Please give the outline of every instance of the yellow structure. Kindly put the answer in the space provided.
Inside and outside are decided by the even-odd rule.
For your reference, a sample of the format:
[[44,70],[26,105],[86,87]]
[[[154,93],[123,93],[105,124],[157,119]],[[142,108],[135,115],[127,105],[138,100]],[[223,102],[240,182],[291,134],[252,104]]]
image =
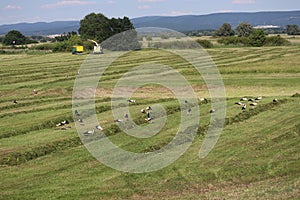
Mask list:
[[73,46],[72,53],[73,54],[83,53],[83,48],[84,50],[83,46]]

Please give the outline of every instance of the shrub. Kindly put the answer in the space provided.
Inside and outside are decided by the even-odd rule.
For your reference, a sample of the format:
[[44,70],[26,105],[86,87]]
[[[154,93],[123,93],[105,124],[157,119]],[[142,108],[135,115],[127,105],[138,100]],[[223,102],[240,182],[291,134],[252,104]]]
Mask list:
[[213,46],[213,45],[209,40],[205,40],[197,39],[196,42],[197,42],[204,48],[212,48]]
[[55,46],[55,44],[51,43],[46,43],[37,45],[31,47],[31,49],[40,50],[53,50]]
[[256,47],[260,47],[264,45],[265,45],[266,39],[266,35],[264,31],[262,30],[257,29],[256,31],[255,29],[249,37],[249,42],[250,46]]
[[290,44],[290,42],[284,38],[283,38],[279,35],[275,36],[267,37],[266,40],[266,45],[273,46],[281,46]]
[[149,43],[149,47],[157,48],[172,49],[192,49],[199,48],[199,46],[193,41],[174,41],[170,42],[161,42]]
[[148,41],[152,41],[152,36],[148,35],[146,37],[147,42]]
[[243,45],[247,46],[249,43],[249,38],[247,37],[239,37],[233,36],[231,37],[223,37],[217,40],[218,43],[226,45]]

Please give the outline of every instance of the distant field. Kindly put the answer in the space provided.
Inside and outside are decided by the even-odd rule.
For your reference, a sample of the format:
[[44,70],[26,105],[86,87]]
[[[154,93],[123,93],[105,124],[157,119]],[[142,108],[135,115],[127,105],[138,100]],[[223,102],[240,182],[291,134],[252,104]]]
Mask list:
[[[215,48],[207,50],[220,71],[226,88],[227,102],[226,124],[222,134],[215,148],[206,158],[199,160],[198,155],[211,116],[210,111],[211,107],[210,103],[200,103],[200,126],[195,140],[187,152],[171,165],[157,172],[141,174],[122,173],[101,164],[91,156],[82,144],[75,129],[72,114],[72,94],[75,77],[86,55],[75,56],[70,53],[54,53],[30,55],[26,54],[0,55],[0,149],[1,179],[0,183],[1,199],[179,199],[300,199],[300,130],[299,97],[290,97],[296,93],[300,93],[300,45],[281,47],[241,48]],[[178,128],[180,113],[177,109],[178,104],[173,95],[164,88],[155,86],[148,86],[137,91],[133,96],[138,102],[130,107],[136,122],[145,125],[144,120],[139,120],[139,110],[155,103],[159,103],[169,111],[168,120],[162,132],[150,139],[137,139],[120,132],[113,121],[110,105],[110,98],[114,84],[127,71],[138,63],[156,62],[166,64],[176,69],[189,81],[199,98],[210,97],[204,81],[196,74],[194,69],[180,59],[156,50],[133,51],[133,52],[115,61],[102,78],[101,85],[97,90],[96,101],[97,116],[102,119],[104,131],[114,143],[125,149],[136,152],[146,152],[161,148],[171,140]],[[244,112],[235,103],[245,96],[252,98],[262,96],[263,98],[255,108],[248,108]],[[65,119],[69,120],[71,128],[64,130],[54,125]],[[300,38],[287,38],[296,44]],[[278,99],[278,103],[271,102],[274,98]],[[15,99],[18,103],[12,103]]]

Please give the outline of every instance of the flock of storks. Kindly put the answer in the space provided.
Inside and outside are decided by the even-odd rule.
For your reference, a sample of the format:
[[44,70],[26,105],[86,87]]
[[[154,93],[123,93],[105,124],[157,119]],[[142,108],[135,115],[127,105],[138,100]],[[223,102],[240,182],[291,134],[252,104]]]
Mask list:
[[[260,97],[252,98],[242,97],[239,102],[234,103],[242,108],[240,109],[244,111],[247,109],[247,103],[246,105],[247,100],[249,102],[249,106],[253,107],[257,106],[260,100],[262,100],[262,96],[258,96]],[[145,116],[145,121],[150,122],[153,120],[151,113],[152,107],[148,105],[145,109],[141,109],[141,113],[146,115]],[[61,127],[61,129],[72,128],[69,126],[69,122],[68,120],[64,120],[55,125],[57,126],[55,127]],[[126,113],[124,116],[124,120],[122,119],[117,119],[113,121],[117,123],[122,122],[129,119],[129,115]],[[83,122],[82,118],[80,118],[80,115],[77,109],[74,113],[77,118],[78,116],[78,122],[84,125]],[[86,135],[90,135],[94,134],[95,130],[96,129],[92,129],[87,131],[82,134]],[[208,103],[208,100],[205,98],[200,98],[200,102]],[[192,113],[192,109],[190,106],[187,110],[187,115],[189,115]],[[98,130],[103,131],[103,128],[99,125],[98,125],[94,127]],[[130,99],[129,98],[128,103],[133,104],[137,101]],[[33,89],[33,95],[37,95],[38,94],[37,90]],[[211,108],[210,113],[212,113],[216,112],[216,110]],[[273,99],[273,103],[277,103],[278,99],[274,98],[276,99]],[[13,100],[13,104],[18,104],[17,100]],[[185,101],[186,104],[189,101]]]
[[[239,100],[241,101],[234,103],[237,105],[241,106],[241,108],[243,111],[247,109],[246,101],[250,102],[249,103],[249,106],[253,107],[257,106],[259,101],[262,100],[262,96],[260,96],[256,98],[255,99],[251,98],[244,97]],[[278,101],[279,100],[275,98],[274,100],[273,98],[273,103],[277,103]]]

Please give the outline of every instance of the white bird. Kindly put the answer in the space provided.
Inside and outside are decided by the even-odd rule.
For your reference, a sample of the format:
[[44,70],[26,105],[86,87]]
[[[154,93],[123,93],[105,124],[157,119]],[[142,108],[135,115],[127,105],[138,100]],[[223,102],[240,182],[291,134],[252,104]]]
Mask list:
[[83,120],[82,119],[78,119],[78,122],[83,123]]
[[251,105],[249,106],[257,106],[259,104],[255,102],[253,102],[249,104]]
[[124,121],[120,119],[116,119],[116,120],[113,121],[115,122],[120,122]]
[[66,124],[68,124],[70,123],[66,120],[65,120],[60,123],[64,125]]
[[215,109],[211,109],[210,112],[211,113],[215,113],[217,111]]
[[147,109],[145,110],[151,110],[153,109],[149,106],[145,108]]
[[248,98],[244,97],[239,100],[241,101],[247,101],[247,99]]
[[132,99],[129,99],[128,102],[131,103],[135,103],[136,101]]
[[152,120],[150,113],[151,112],[147,112],[147,118],[145,120],[149,122]]
[[93,129],[88,131],[87,131],[83,133],[85,136],[89,135],[93,135],[95,130]]
[[38,93],[38,92],[35,88],[33,91],[34,96],[35,95],[39,94]]
[[96,128],[97,129],[102,131],[104,129],[99,125],[97,125]]
[[205,98],[200,98],[200,101],[203,102],[207,103],[209,101]]
[[244,105],[243,103],[242,110],[246,110],[247,107],[245,103]]
[[256,100],[261,100],[262,98],[262,96],[260,96],[255,99]]
[[252,99],[250,99],[247,101],[254,102],[255,102],[255,100],[251,98]]
[[58,127],[63,126],[61,125],[63,124],[59,123],[55,125],[57,126],[55,127]]
[[13,103],[16,104],[18,103],[17,100],[14,100]]
[[141,109],[141,113],[145,113],[145,110],[143,109]]
[[239,105],[243,105],[243,103],[241,102],[237,102],[234,104]]
[[273,103],[277,103],[278,101],[279,100],[275,98],[274,100],[273,98]]

